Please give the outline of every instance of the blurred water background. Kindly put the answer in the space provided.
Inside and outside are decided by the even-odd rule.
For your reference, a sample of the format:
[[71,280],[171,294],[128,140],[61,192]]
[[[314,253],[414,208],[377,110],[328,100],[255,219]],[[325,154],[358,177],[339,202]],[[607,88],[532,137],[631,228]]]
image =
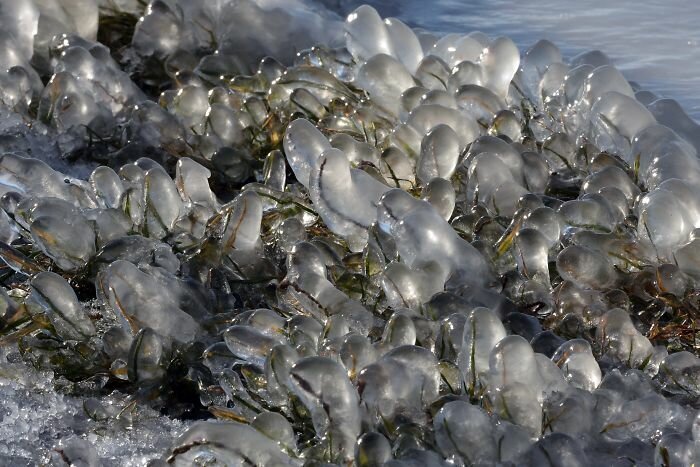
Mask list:
[[700,122],[700,0],[431,0],[320,0],[331,9],[345,15],[364,2],[375,7],[382,17],[394,16],[412,26],[439,33],[482,31],[491,36],[506,35],[512,38],[523,51],[540,39],[549,39],[559,47],[567,58],[587,50],[600,49],[608,55],[629,80],[633,80],[662,97],[676,98],[692,117]]

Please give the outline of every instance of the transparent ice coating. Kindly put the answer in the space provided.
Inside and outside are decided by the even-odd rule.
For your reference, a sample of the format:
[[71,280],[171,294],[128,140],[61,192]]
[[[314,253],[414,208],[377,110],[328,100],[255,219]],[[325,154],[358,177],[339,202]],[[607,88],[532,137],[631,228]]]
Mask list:
[[380,155],[378,150],[370,144],[358,141],[347,134],[340,133],[332,136],[329,140],[332,146],[342,151],[354,167],[360,166],[364,162],[370,162],[375,165],[379,166],[379,161]]
[[446,456],[455,455],[459,456],[466,462],[477,463],[493,461],[497,456],[498,451],[492,422],[489,416],[480,408],[461,401],[453,401],[446,404],[441,408],[434,420],[435,433],[436,441],[442,453]]
[[413,321],[412,315],[407,312],[396,311],[387,322],[381,341],[378,346],[380,352],[391,350],[398,347],[404,346],[414,346],[416,343],[416,326]]
[[549,285],[549,242],[545,235],[534,229],[528,228],[524,228],[519,230],[514,241],[515,255],[518,267],[522,275],[528,278],[539,281],[545,284]]
[[544,386],[540,376],[537,360],[528,342],[520,336],[511,335],[504,338],[498,342],[491,352],[489,360],[488,388],[498,413],[504,418],[526,429],[530,434],[535,435],[540,434],[542,416],[541,409]]
[[[457,97],[457,92],[463,89],[487,89],[481,87],[483,77],[480,66],[474,62],[467,60],[456,64],[452,69],[448,79],[447,88],[448,92],[454,93]],[[483,96],[488,96],[486,100],[490,100],[496,104],[491,106],[491,110],[504,104],[495,94],[484,93]],[[489,107],[487,103],[483,102],[484,107]]]
[[522,131],[520,122],[516,114],[509,110],[500,110],[495,115],[490,124],[489,133],[496,136],[501,135],[505,136],[514,141],[519,141],[522,136]]
[[218,203],[214,194],[210,189],[208,180],[211,175],[211,171],[189,158],[183,158],[178,160],[176,167],[176,185],[182,198],[196,204],[201,204],[214,209],[218,208]]
[[0,241],[9,244],[13,242],[18,236],[18,231],[14,224],[5,211],[0,211]]
[[367,5],[363,5],[348,15],[344,26],[346,42],[346,46],[352,55],[359,61],[366,61],[378,54],[384,54],[392,56],[403,64],[410,73],[415,73],[419,63],[423,56],[423,52],[417,37],[412,30],[399,20],[395,18],[388,18],[383,21],[375,9]]
[[628,174],[620,168],[615,166],[609,166],[588,176],[581,187],[583,193],[596,193],[607,187],[613,187],[619,189],[625,196],[628,202],[634,201],[641,191],[630,178]]
[[490,89],[498,95],[505,98],[507,94],[510,83],[519,67],[520,61],[520,54],[516,46],[511,39],[504,37],[498,37],[489,44],[482,52],[479,59],[484,77],[484,85]]
[[[480,124],[485,125],[489,124],[494,115],[506,108],[506,105],[502,98],[498,96],[490,90],[477,84],[463,84],[461,78],[459,83],[455,83],[454,97],[458,106],[462,111],[476,119]],[[464,79],[465,82],[472,80]],[[451,75],[451,79],[456,78]]]
[[572,245],[562,250],[557,257],[556,263],[558,272],[565,280],[569,280],[580,286],[596,288],[605,288],[611,286],[615,280],[615,271],[607,258],[600,253],[582,246],[576,245]]
[[134,32],[131,45],[142,55],[166,58],[179,49],[194,52],[199,48],[210,46],[212,40],[216,41],[221,54],[235,57],[241,65],[240,73],[265,56],[272,56],[290,62],[295,54],[288,49],[290,37],[294,42],[297,51],[311,46],[320,41],[328,41],[336,43],[340,40],[340,21],[332,15],[299,2],[290,3],[245,1],[239,2],[225,1],[208,4],[191,4],[187,2],[170,2],[151,1]]
[[296,441],[292,427],[283,415],[275,412],[264,412],[255,417],[251,425],[266,436],[276,442],[284,451],[291,452],[296,452]]
[[224,340],[233,355],[262,369],[266,359],[274,346],[282,342],[278,339],[268,336],[251,326],[241,325],[235,325],[224,331]]
[[30,228],[32,236],[41,249],[59,265],[66,270],[76,270],[84,266],[95,253],[95,232],[85,218],[77,215],[70,223],[62,218],[47,215],[35,219],[31,224]]
[[386,438],[381,434],[377,432],[366,432],[358,440],[355,451],[355,458],[358,466],[364,467],[368,467],[372,465],[381,465],[391,460],[392,458],[391,446]]
[[700,273],[700,239],[698,239],[694,232],[688,242],[682,245],[672,253],[675,262],[683,272],[695,278],[697,278]]
[[665,462],[669,465],[691,465],[699,454],[697,444],[682,434],[671,433],[663,436],[658,443],[655,455],[655,463]]
[[416,131],[418,137],[422,140],[422,136],[438,125],[444,124],[452,128],[458,135],[461,149],[465,148],[471,142],[476,139],[480,132],[476,120],[470,116],[465,115],[458,110],[443,106],[439,104],[429,104],[425,103],[418,106],[411,111],[407,118],[406,123]]
[[497,315],[487,308],[479,307],[470,312],[464,325],[462,342],[458,357],[459,367],[463,374],[469,391],[474,392],[482,384],[489,370],[489,359],[492,351],[496,344],[506,336],[506,330]]
[[665,388],[673,393],[680,394],[685,393],[695,396],[699,393],[700,375],[700,359],[696,356],[689,352],[685,351],[668,355],[661,363],[659,370],[660,378]]
[[420,99],[420,103],[427,104],[436,104],[441,105],[445,107],[452,108],[457,108],[457,104],[455,99],[451,92],[440,90],[428,90]]
[[556,103],[560,104],[564,97],[561,92],[563,88],[566,77],[569,70],[569,65],[562,63],[553,63],[547,68],[537,86],[536,102],[540,105],[544,105]]
[[615,213],[610,207],[605,199],[595,198],[589,197],[565,202],[559,207],[558,212],[565,223],[572,227],[581,227],[602,232],[609,232],[613,230],[615,222]]
[[506,143],[494,137],[485,136],[480,138],[473,144],[464,160],[463,165],[467,175],[466,180],[466,195],[467,201],[473,203],[480,202],[491,209],[498,215],[512,217],[518,208],[518,200],[528,192],[524,187],[525,177],[523,172],[524,162],[521,156]]
[[323,152],[331,149],[331,144],[316,128],[312,123],[305,119],[297,119],[290,124],[285,133],[284,140],[284,145],[285,155],[289,164],[294,172],[297,181],[308,188],[310,176],[318,160]]
[[146,217],[145,222],[145,226],[147,234],[156,238],[162,238],[173,229],[175,222],[180,216],[183,210],[182,201],[175,184],[165,170],[160,167],[154,167],[146,171],[144,179]]
[[106,166],[100,166],[91,173],[89,180],[96,195],[104,207],[111,208],[115,208],[120,207],[125,190],[122,181],[114,170]]
[[662,98],[664,99],[655,99],[647,105],[648,109],[659,123],[672,129],[697,148],[700,147],[700,141],[697,136],[698,123],[689,116],[683,109],[678,102],[673,99]]
[[511,80],[518,69],[520,58],[517,48],[509,38],[501,37],[483,43],[474,36],[454,34],[448,34],[435,43],[430,53],[442,59],[449,68],[454,67],[459,64],[470,63],[474,65],[462,65],[460,70],[456,72],[459,77],[454,79],[450,86],[453,91],[461,85],[481,85],[489,89],[505,100]]
[[696,149],[672,130],[667,127],[657,124],[650,126],[636,135],[633,141],[632,150],[633,157],[629,156],[625,159],[631,164],[638,166],[639,178],[642,183],[651,190],[667,179],[674,178],[695,182],[700,178],[700,164],[696,156]]
[[355,390],[340,364],[324,357],[307,357],[296,363],[291,369],[290,378],[292,389],[310,411],[317,436],[328,439],[331,459],[342,461],[347,461],[352,459],[354,455],[354,444],[360,433],[359,401]]
[[453,33],[446,35],[438,40],[432,47],[431,54],[439,57],[445,61],[451,67],[463,62],[468,62],[477,63],[485,44],[480,43],[477,39],[468,35],[462,35]]
[[638,230],[640,237],[648,240],[662,257],[668,257],[670,249],[685,242],[694,228],[692,216],[688,216],[688,211],[672,191],[659,189],[646,194],[642,199],[639,205],[639,223]]
[[541,439],[530,448],[522,460],[532,465],[538,465],[544,462],[549,462],[555,465],[569,465],[579,467],[585,466],[588,462],[588,458],[581,445],[575,438],[563,433],[552,433]]
[[203,129],[204,118],[208,108],[208,98],[206,90],[200,86],[188,85],[180,88],[177,92],[173,94],[171,99],[167,106],[169,111],[178,118],[182,125],[195,131],[201,133]]
[[420,389],[425,382],[423,375],[412,370],[410,365],[403,361],[392,358],[382,358],[362,369],[358,376],[358,382],[359,392],[362,403],[368,407],[370,416],[378,421],[383,419],[392,420],[404,417],[418,421],[423,420],[424,416],[420,408],[424,406],[422,394]]
[[431,351],[425,348],[413,345],[402,345],[391,350],[386,353],[383,358],[396,360],[410,367],[415,376],[419,378],[419,384],[414,386],[414,390],[420,389],[420,399],[424,406],[431,404],[439,395],[440,376],[437,359]]
[[421,198],[431,204],[440,214],[446,221],[450,221],[456,205],[456,191],[451,181],[444,178],[437,177],[430,180],[425,186]]
[[129,351],[127,361],[127,371],[128,379],[133,382],[137,382],[156,381],[162,377],[164,373],[163,367],[167,357],[167,352],[162,339],[155,331],[147,327],[141,329],[133,338]]
[[176,298],[164,289],[162,283],[155,278],[139,270],[134,264],[118,259],[98,275],[97,283],[98,293],[101,293],[109,307],[113,310],[121,320],[122,326],[134,333],[146,325],[164,336],[183,341],[191,340],[200,330],[199,326],[191,316],[181,310]]
[[326,70],[305,65],[288,68],[279,78],[275,80],[270,88],[267,99],[270,105],[274,108],[278,108],[286,106],[288,100],[296,89],[302,87],[306,89],[321,103],[325,105],[330,103],[334,99],[341,98],[355,100],[357,99],[348,86]]
[[448,81],[450,72],[450,68],[449,64],[439,57],[434,55],[427,55],[421,61],[418,68],[415,73],[415,77],[421,84],[424,87],[431,90],[444,90]]
[[627,312],[619,308],[608,311],[602,318],[601,322],[596,331],[596,338],[603,352],[607,355],[616,360],[626,362],[629,367],[644,367],[647,363],[653,352],[653,348],[649,340],[636,329]]
[[76,197],[70,186],[63,182],[65,176],[59,172],[55,171],[46,163],[40,160],[22,156],[17,154],[8,153],[0,156],[0,166],[3,170],[0,179],[1,189],[3,194],[9,191],[14,191],[20,193],[35,193],[58,198],[80,205],[84,200]]
[[398,116],[400,111],[400,96],[407,89],[415,85],[414,79],[402,64],[394,58],[385,54],[377,54],[368,59],[360,68],[355,79],[355,84],[367,90],[371,99],[394,116]]
[[[506,171],[511,174],[514,179],[517,183],[521,183],[524,163],[522,158],[517,149],[507,143],[499,138],[491,136],[481,136],[470,147],[468,152],[464,160],[464,165],[468,167],[474,164],[475,159],[483,154],[488,156],[492,159],[497,159],[508,167]],[[475,170],[470,168],[470,173]]]
[[[381,196],[390,188],[372,177],[362,170],[351,168],[350,163],[342,152],[336,149],[330,149],[322,153],[310,178],[309,187],[311,198],[317,208],[318,212],[330,229],[346,238],[352,251],[358,251],[363,248],[366,241],[366,229],[376,218],[376,206]],[[347,203],[348,199],[354,200],[352,204]]]
[[[355,383],[361,370],[376,361],[379,353],[368,338],[355,334],[350,334],[345,337],[339,351],[340,360],[347,370],[348,376]],[[415,344],[415,330],[413,336],[400,334],[388,336],[384,340],[388,342],[393,338],[407,340],[412,340]],[[411,320],[402,319],[398,321],[405,324]],[[404,329],[399,327],[398,332]]]
[[[127,107],[145,100],[144,94],[119,67],[117,63],[107,54],[99,53],[101,46],[94,46],[88,49],[79,45],[71,45],[60,51],[60,57],[54,69],[54,74],[49,84],[44,91],[39,112],[46,112],[49,118],[60,118],[59,122],[67,128],[73,121],[94,124],[97,130],[103,131],[102,124],[104,119],[124,111]],[[83,103],[82,110],[71,109],[69,105],[70,101]]]
[[590,344],[586,341],[582,339],[574,339],[564,343],[560,346],[552,357],[552,359],[562,370],[567,380],[572,386],[589,391],[596,389],[599,385],[602,379],[602,373],[598,364],[593,354]]
[[563,59],[561,52],[556,45],[545,39],[538,41],[526,51],[521,61],[518,72],[526,89],[529,93],[530,98],[536,101],[540,98],[539,88],[545,74],[549,72],[550,67],[555,64],[562,64]]
[[648,393],[632,400],[625,401],[617,412],[612,413],[605,426],[607,436],[612,439],[618,440],[633,436],[643,440],[657,439],[665,433],[681,432],[686,431],[691,421],[688,416],[680,406],[654,393]]
[[603,94],[614,91],[626,96],[634,97],[634,91],[630,85],[619,70],[611,65],[603,65],[596,68],[586,77],[581,90],[579,101],[575,104],[581,112],[588,112]]
[[167,462],[173,465],[189,465],[202,455],[221,463],[234,465],[245,462],[253,462],[259,465],[297,466],[302,464],[286,455],[275,442],[249,425],[233,422],[218,423],[214,422],[198,422],[191,427],[175,441],[170,453],[166,458]]
[[385,269],[382,275],[382,287],[390,304],[395,307],[406,307],[416,309],[429,300],[431,296],[444,289],[444,281],[440,280],[442,272],[438,264],[429,264],[422,268],[414,269],[403,263],[391,262]]
[[435,177],[450,179],[456,168],[460,153],[460,144],[458,136],[453,129],[446,125],[442,124],[434,127],[425,135],[421,143],[421,151],[416,170],[416,174],[419,180],[425,184]]
[[562,225],[561,219],[557,212],[550,208],[542,206],[535,209],[526,215],[522,228],[528,228],[535,229],[543,235],[548,243],[548,247],[551,248],[558,244],[561,235]]
[[491,274],[483,259],[474,248],[456,234],[433,207],[427,203],[413,198],[401,190],[394,189],[387,192],[378,203],[378,212],[377,217],[381,228],[392,235],[398,240],[397,245],[403,261],[410,267],[422,267],[431,262],[437,263],[442,270],[441,280],[458,283],[465,281],[477,284],[487,284]]
[[262,202],[259,196],[253,191],[246,191],[237,196],[232,202],[222,207],[222,211],[225,215],[226,220],[221,235],[221,244],[225,252],[232,249],[238,250],[249,251],[258,247],[260,240],[260,234],[261,222],[263,213]]
[[35,2],[31,1],[20,2],[11,0],[5,0],[0,5],[0,17],[3,24],[7,25],[7,33],[11,36],[18,48],[20,48],[24,59],[29,61],[34,53],[34,37],[38,31],[40,11]]
[[96,334],[94,326],[87,316],[75,293],[68,283],[60,276],[51,272],[41,272],[34,277],[31,282],[31,292],[29,301],[31,314],[45,314],[51,323],[57,334],[64,339],[83,340],[87,339]]
[[96,40],[98,25],[98,3],[93,0],[72,0],[66,1],[43,0],[35,2],[40,13],[37,34],[34,40],[34,47],[36,54],[48,59],[48,52],[47,47],[54,36],[66,33],[75,33],[85,39],[92,41]]
[[299,242],[288,256],[288,271],[285,281],[292,285],[284,292],[289,298],[289,306],[305,315],[312,316],[324,324],[329,316],[340,315],[351,323],[351,328],[360,333],[366,333],[373,317],[358,301],[354,300],[334,286],[332,282],[326,277],[327,271],[321,251],[315,246],[308,242]]
[[[676,104],[628,82],[600,51],[565,60],[554,44],[540,40],[521,59],[508,39],[493,40],[480,33],[434,36],[360,7],[346,22],[346,41],[294,49],[317,33],[340,38],[340,20],[298,3],[152,1],[145,11],[125,0],[100,12],[100,45],[83,33],[59,35],[39,51],[44,36],[78,18],[93,29],[96,3],[45,16],[42,5],[37,27],[32,3],[0,4],[3,26],[0,83],[0,255],[4,289],[0,295],[0,342],[20,344],[0,359],[5,412],[0,433],[0,464],[111,462],[125,457],[143,465],[194,417],[247,422],[235,435],[199,434],[171,449],[173,463],[339,463],[440,466],[465,463],[584,464],[689,462],[698,438],[695,408],[699,375],[691,324],[700,273],[697,126]],[[153,418],[167,427],[156,442],[140,437],[139,418],[151,406],[168,415]],[[32,378],[20,360],[46,371],[42,389],[13,389]],[[43,396],[57,408],[50,415],[27,416]],[[307,31],[297,36],[290,20],[299,12]],[[295,373],[310,357],[326,362]],[[247,440],[266,459],[249,458]],[[248,60],[271,51],[279,59]],[[143,14],[134,34],[128,24]]]
[[622,94],[617,91],[610,91],[599,98],[591,109],[591,121],[589,134],[592,141],[602,150],[608,150],[624,154],[630,153],[632,140],[638,133],[656,122],[652,114],[641,104],[632,97]]
[[512,384],[523,384],[533,391],[537,398],[541,397],[540,392],[544,389],[541,385],[537,361],[530,345],[523,337],[515,335],[510,335],[499,340],[491,350],[489,358],[489,384],[496,388],[503,388]]

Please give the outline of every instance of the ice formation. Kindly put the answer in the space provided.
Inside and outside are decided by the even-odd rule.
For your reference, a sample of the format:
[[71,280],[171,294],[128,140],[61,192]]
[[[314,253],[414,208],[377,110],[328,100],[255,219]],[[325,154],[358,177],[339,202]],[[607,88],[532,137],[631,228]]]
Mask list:
[[659,98],[627,81],[601,51],[565,59],[553,43],[540,40],[522,55],[511,39],[472,32],[435,37],[362,5],[343,21],[296,2],[151,0],[0,1],[1,42],[0,72],[0,273],[0,462],[4,465],[350,465],[363,466],[534,465],[692,465],[700,460],[700,371],[698,321],[700,278],[700,172],[698,126],[674,101]]

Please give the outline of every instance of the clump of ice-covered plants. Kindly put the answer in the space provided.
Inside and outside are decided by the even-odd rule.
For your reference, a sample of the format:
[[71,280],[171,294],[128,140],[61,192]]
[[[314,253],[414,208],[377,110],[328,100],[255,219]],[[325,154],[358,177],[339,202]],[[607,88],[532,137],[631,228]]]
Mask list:
[[[296,7],[297,22],[283,9],[266,9],[248,1],[194,2],[170,0],[104,2],[0,1],[2,23],[0,177],[1,338],[0,395],[32,387],[19,368],[42,372],[58,392],[87,400],[74,437],[35,435],[36,450],[13,455],[11,440],[1,443],[4,459],[60,465],[126,465],[94,447],[97,438],[129,429],[153,410],[184,424],[150,465],[350,465],[363,466],[532,465],[689,465],[700,458],[700,333],[700,128],[676,104],[629,83],[602,52],[594,51],[565,60],[554,44],[540,40],[522,55],[511,39],[472,32],[435,37],[362,5],[343,22]],[[26,420],[12,410],[1,422],[20,431]]]

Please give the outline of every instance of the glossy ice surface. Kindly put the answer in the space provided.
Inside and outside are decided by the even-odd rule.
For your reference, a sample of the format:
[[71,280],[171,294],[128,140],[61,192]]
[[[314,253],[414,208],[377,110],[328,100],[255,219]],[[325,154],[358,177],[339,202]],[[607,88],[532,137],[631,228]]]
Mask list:
[[[628,78],[632,72],[599,50],[577,53],[574,33],[561,48],[548,39],[521,42],[554,22],[555,13],[536,18],[504,3],[461,5],[437,2],[434,12],[406,2],[395,13],[435,30],[418,29],[365,5],[338,15],[342,6],[268,0],[186,1],[0,0],[0,421],[0,465],[352,466],[691,465],[700,457],[700,128],[674,99],[661,98]],[[618,15],[608,6],[608,27],[623,35],[639,11]]]

